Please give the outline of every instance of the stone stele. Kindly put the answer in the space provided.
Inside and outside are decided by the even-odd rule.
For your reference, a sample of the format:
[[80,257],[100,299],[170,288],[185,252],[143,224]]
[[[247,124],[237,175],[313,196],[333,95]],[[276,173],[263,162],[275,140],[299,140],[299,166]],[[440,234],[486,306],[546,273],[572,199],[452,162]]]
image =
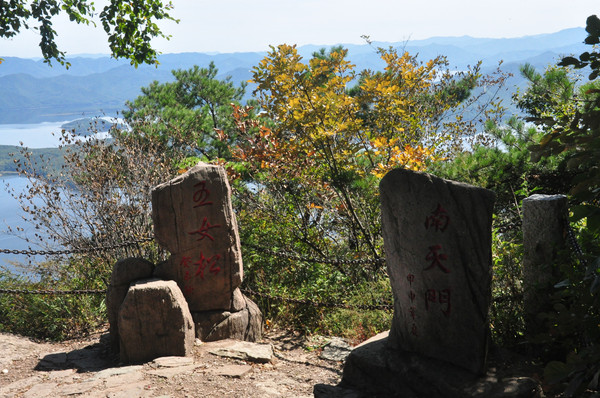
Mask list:
[[125,363],[136,363],[145,362],[162,356],[187,356],[192,355],[194,345],[195,333],[193,320],[187,304],[180,289],[174,281],[165,281],[154,279],[148,279],[132,283],[120,308],[118,321],[120,346],[120,360]]
[[152,193],[153,217],[156,238],[159,244],[171,252],[171,256],[167,262],[158,265],[155,276],[176,281],[186,298],[191,312],[218,310],[226,310],[230,308],[234,290],[240,285],[243,277],[243,269],[240,242],[236,219],[231,206],[231,190],[224,168],[220,166],[200,163],[182,175],[155,188]]
[[388,343],[392,349],[409,352],[444,361],[478,374],[484,372],[488,335],[488,313],[491,297],[492,264],[491,259],[491,223],[495,195],[492,191],[446,180],[427,174],[397,168],[387,174],[380,183],[383,231],[387,265],[394,297],[394,314]]

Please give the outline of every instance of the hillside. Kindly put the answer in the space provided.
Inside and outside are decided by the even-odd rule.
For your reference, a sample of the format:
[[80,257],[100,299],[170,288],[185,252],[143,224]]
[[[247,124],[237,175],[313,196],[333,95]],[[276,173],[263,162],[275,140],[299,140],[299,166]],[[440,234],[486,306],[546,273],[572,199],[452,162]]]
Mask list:
[[[43,157],[44,163],[48,164],[50,168],[44,171],[53,173],[60,172],[60,169],[64,163],[64,154],[62,150],[58,148],[43,148],[39,149],[28,149],[28,151],[32,153],[32,158],[38,160]],[[16,173],[17,170],[15,160],[21,162],[23,158],[20,147],[4,145],[0,145],[0,175],[8,173]]]
[[[219,79],[230,75],[235,83],[251,79],[251,69],[265,56],[266,52],[215,54],[191,53],[169,54],[161,55],[159,67],[143,65],[135,69],[126,61],[113,59],[109,57],[74,57],[70,59],[71,67],[67,70],[60,66],[49,67],[41,61],[4,56],[4,61],[0,66],[0,123],[35,123],[45,121],[56,121],[103,114],[113,116],[124,107],[125,101],[133,99],[140,94],[140,88],[156,80],[163,82],[172,80],[171,70],[189,68],[194,65],[205,67],[212,61],[220,69]],[[483,72],[491,72],[503,60],[503,69],[516,74],[510,82],[512,93],[512,86],[523,86],[523,81],[518,74],[518,67],[528,61],[541,70],[564,55],[583,52],[585,34],[584,28],[573,28],[554,33],[506,39],[491,39],[467,37],[436,37],[424,40],[390,43],[376,42],[371,45],[344,45],[349,51],[349,59],[360,69],[381,69],[382,63],[375,51],[375,47],[390,47],[403,48],[425,60],[441,55],[446,55],[453,69],[460,70],[483,60]],[[299,52],[306,58],[324,45],[307,45],[299,48]],[[252,90],[250,86],[247,95],[249,99]]]

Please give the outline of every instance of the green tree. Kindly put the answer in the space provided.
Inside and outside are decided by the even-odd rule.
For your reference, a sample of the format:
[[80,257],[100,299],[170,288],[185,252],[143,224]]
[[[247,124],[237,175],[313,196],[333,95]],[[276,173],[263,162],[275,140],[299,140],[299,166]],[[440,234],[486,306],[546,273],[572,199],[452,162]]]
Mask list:
[[[238,108],[234,114],[241,136],[238,146],[232,150],[234,160],[244,164],[252,184],[260,189],[246,191],[243,197],[248,202],[243,205],[259,218],[271,220],[271,224],[285,223],[292,235],[286,237],[297,249],[313,256],[350,258],[357,257],[381,258],[383,249],[379,220],[378,181],[387,171],[398,166],[423,171],[429,162],[452,153],[462,140],[475,133],[475,125],[463,124],[459,118],[448,118],[448,112],[457,111],[478,84],[480,77],[478,68],[459,74],[449,72],[446,59],[441,56],[424,63],[407,53],[400,53],[392,48],[377,50],[386,65],[384,71],[376,72],[367,70],[357,73],[353,64],[346,58],[348,52],[339,46],[318,52],[305,63],[294,46],[282,45],[273,48],[253,71],[253,79],[257,86],[256,94],[262,116],[268,120],[253,120],[247,109]],[[369,268],[358,265],[341,270],[354,278],[375,275],[383,270],[382,263]],[[350,90],[350,85],[356,81],[359,86]],[[272,241],[283,235],[270,235]]]
[[[169,12],[173,7],[171,3],[163,4],[163,0],[112,0],[102,10],[99,15],[102,26],[108,36],[109,45],[114,57],[130,59],[131,63],[136,66],[141,63],[157,64],[157,52],[151,47],[151,40],[156,37],[170,38],[161,31],[155,21],[165,19],[174,21]],[[67,15],[72,22],[79,24],[96,25],[92,18],[96,15],[95,5],[93,1],[85,0],[10,0],[0,2],[0,37],[7,38],[13,37],[23,30],[34,30],[39,32],[40,38],[39,45],[45,62],[50,63],[53,59],[65,66],[65,53],[59,49],[56,40],[57,33],[53,28],[53,18],[59,15]]]
[[[544,134],[538,142],[530,147],[533,160],[538,161],[559,154],[565,157],[567,170],[575,174],[570,185],[570,194],[572,217],[583,250],[578,263],[570,258],[566,258],[557,265],[566,279],[558,285],[554,297],[554,311],[542,315],[547,319],[548,331],[546,342],[565,354],[548,363],[545,370],[547,381],[554,383],[564,383],[564,397],[580,396],[588,388],[598,391],[600,370],[600,346],[597,342],[600,337],[599,291],[600,287],[600,193],[600,93],[600,53],[596,47],[577,56],[569,56],[562,59],[557,68],[553,68],[541,75],[525,69],[525,76],[530,79],[530,88],[519,100],[519,106],[529,114],[529,118]],[[587,20],[585,44],[594,46],[600,43],[600,19],[593,14]],[[571,74],[570,67],[589,73],[589,82],[580,85]],[[572,322],[577,318],[581,322]]]
[[[217,79],[218,70],[212,61],[206,69],[195,66],[187,70],[172,70],[175,81],[166,83],[153,82],[150,86],[142,88],[142,94],[132,102],[128,102],[124,116],[130,125],[137,129],[138,134],[152,134],[165,142],[169,142],[173,150],[184,151],[193,143],[196,153],[205,160],[229,157],[228,147],[234,144],[236,137],[232,115],[232,104],[239,104],[244,95],[246,83],[237,88],[228,76],[223,80]],[[152,122],[150,126],[147,122]]]

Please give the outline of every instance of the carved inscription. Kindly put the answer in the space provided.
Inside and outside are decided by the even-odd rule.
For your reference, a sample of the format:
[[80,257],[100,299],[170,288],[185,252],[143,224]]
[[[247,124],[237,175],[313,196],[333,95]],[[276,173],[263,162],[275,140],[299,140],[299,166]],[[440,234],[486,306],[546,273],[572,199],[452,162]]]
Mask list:
[[[450,317],[452,309],[451,298],[451,288],[438,289],[426,287],[424,292],[419,293],[414,290],[413,284],[416,279],[415,274],[408,274],[406,278],[409,284],[409,290],[408,295],[410,302],[409,313],[412,320],[412,325],[410,326],[411,334],[415,337],[419,336],[417,323],[415,321],[418,315],[417,310],[417,304],[419,300],[423,300],[425,309],[427,311],[438,309],[447,317]],[[449,258],[444,252],[441,244],[435,243],[428,247],[429,251],[424,257],[425,261],[424,271],[433,272],[441,272],[445,274],[451,273],[451,270],[446,263]],[[450,223],[450,218],[447,212],[442,205],[438,203],[436,208],[426,217],[424,224],[425,230],[435,233],[444,233]]]
[[[206,253],[201,249],[196,256],[183,256],[179,264],[183,269],[184,291],[185,295],[194,292],[195,288],[191,281],[198,278],[202,281],[211,274],[215,276],[219,274],[221,270],[219,263],[223,256],[217,253]],[[210,192],[206,181],[202,181],[194,185],[195,190],[191,202],[191,211],[198,211],[197,208],[205,206],[212,206],[213,202],[208,200],[210,196]],[[211,224],[208,216],[204,216],[198,229],[186,232],[190,235],[194,235],[197,241],[201,241],[206,238],[214,242],[214,239],[211,230],[216,228],[220,228],[221,224]]]

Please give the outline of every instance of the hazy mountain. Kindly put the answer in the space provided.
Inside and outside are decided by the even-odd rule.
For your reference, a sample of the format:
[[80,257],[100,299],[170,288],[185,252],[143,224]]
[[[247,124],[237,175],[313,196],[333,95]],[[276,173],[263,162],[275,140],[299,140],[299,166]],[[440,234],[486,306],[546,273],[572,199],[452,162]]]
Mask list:
[[[213,54],[195,53],[165,54],[160,56],[158,67],[144,65],[134,68],[127,61],[99,55],[77,56],[69,59],[71,66],[68,70],[57,64],[51,67],[39,60],[4,57],[4,62],[0,66],[0,123],[31,123],[71,119],[102,114],[113,115],[124,107],[125,102],[133,99],[140,94],[140,88],[156,80],[164,82],[173,80],[171,69],[188,69],[194,65],[205,67],[212,61],[220,70],[220,79],[230,75],[235,83],[250,80],[251,70],[265,56],[266,52]],[[467,37],[435,37],[427,39],[393,43],[377,42],[362,45],[348,44],[343,46],[349,50],[349,58],[359,70],[366,69],[378,70],[384,66],[376,52],[377,47],[392,47],[404,49],[425,61],[439,55],[445,55],[454,69],[461,70],[482,60],[484,73],[495,69],[499,61],[504,60],[502,68],[516,75],[509,81],[512,86],[523,86],[523,81],[518,74],[519,66],[528,61],[541,70],[566,54],[579,54],[587,47],[582,43],[587,34],[583,28],[573,28],[554,33],[506,39],[491,39]],[[297,49],[306,58],[326,45],[307,45]]]

